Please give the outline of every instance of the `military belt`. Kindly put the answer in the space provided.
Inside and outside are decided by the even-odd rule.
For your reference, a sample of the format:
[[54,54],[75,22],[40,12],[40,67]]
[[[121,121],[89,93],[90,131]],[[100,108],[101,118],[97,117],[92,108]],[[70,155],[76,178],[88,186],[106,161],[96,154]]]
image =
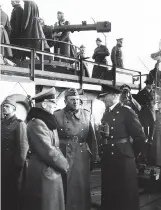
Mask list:
[[112,144],[123,143],[127,143],[129,140],[129,138],[115,139],[116,140],[110,139],[106,139],[108,138],[104,139],[104,143],[105,145],[108,144]]
[[85,139],[83,139],[78,136],[71,136],[61,139],[60,137],[60,143],[68,144],[69,143],[85,143],[84,140]]

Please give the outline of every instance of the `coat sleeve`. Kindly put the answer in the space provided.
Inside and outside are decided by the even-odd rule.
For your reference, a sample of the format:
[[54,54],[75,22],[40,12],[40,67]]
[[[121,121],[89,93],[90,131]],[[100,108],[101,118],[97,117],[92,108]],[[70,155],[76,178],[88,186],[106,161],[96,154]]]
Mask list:
[[127,130],[128,134],[132,137],[135,145],[138,145],[136,146],[138,151],[137,150],[138,155],[140,152],[145,158],[145,144],[146,138],[141,125],[139,120],[137,116],[134,111],[130,108],[126,108],[126,107],[124,108],[125,116],[124,114],[125,118],[125,123]]
[[27,153],[29,148],[28,144],[26,128],[26,124],[23,122],[18,122],[18,124],[16,130],[16,149],[14,159],[15,165],[17,165],[17,166],[22,168],[23,167],[26,160]]
[[[18,9],[17,7],[17,10],[15,14],[15,20],[16,18],[15,22],[15,26],[13,27],[15,27],[14,32],[20,33],[19,32],[20,29],[18,28],[21,26],[23,17],[23,10],[20,6]],[[15,36],[19,36],[21,34],[15,34]]]
[[31,146],[31,147],[36,154],[48,165],[53,168],[56,168],[65,172],[66,172],[68,167],[68,163],[66,159],[61,152],[61,151],[51,144],[51,137],[49,133],[49,131],[45,123],[42,121],[38,119],[35,119],[30,122],[27,127],[27,132]]
[[116,47],[113,47],[111,54],[111,60],[113,65],[116,66],[117,66],[116,53]]
[[136,112],[139,112],[141,110],[141,106],[133,97],[131,100],[133,108]]
[[7,15],[7,19],[6,23],[5,28],[8,34],[8,36],[10,36],[11,28],[10,22],[8,17]]
[[26,1],[25,0],[24,9],[23,15],[22,26],[22,30],[27,28],[28,25],[31,12],[31,6],[30,2]]

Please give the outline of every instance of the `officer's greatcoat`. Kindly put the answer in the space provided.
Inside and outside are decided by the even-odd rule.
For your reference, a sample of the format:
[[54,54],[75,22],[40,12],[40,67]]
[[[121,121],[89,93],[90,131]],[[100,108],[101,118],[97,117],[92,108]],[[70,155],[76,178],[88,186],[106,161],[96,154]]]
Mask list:
[[67,161],[63,155],[59,148],[59,140],[57,137],[55,122],[53,116],[47,112],[39,108],[32,108],[28,115],[28,121],[27,129],[28,139],[31,151],[31,156],[28,162],[28,166],[26,176],[26,183],[24,193],[23,210],[65,210],[63,187],[61,173],[67,171]]
[[[130,136],[131,136],[138,146],[139,150],[143,153],[144,143],[145,137],[138,119],[136,115],[132,109],[128,107],[122,106],[118,103],[111,112],[105,112],[102,121],[103,124],[109,124],[109,137],[103,136],[103,143],[102,150],[103,152],[101,161],[102,179],[102,210],[139,210],[139,198],[137,182],[136,166],[135,163],[134,155],[131,144],[129,140]],[[108,140],[112,143],[107,144]],[[116,143],[120,141],[122,143]]]
[[60,147],[63,153],[66,157],[69,163],[69,170],[66,177],[64,177],[64,185],[66,196],[66,210],[90,210],[90,161],[91,157],[92,139],[93,133],[92,128],[90,122],[90,112],[85,110],[81,110],[76,114],[68,110],[67,106],[66,108],[55,112],[55,116],[57,121],[58,127],[58,132],[60,140]]
[[120,47],[116,46],[114,46],[111,53],[111,59],[113,66],[120,68],[124,68],[122,56],[122,51]]
[[2,210],[13,209],[13,210],[17,209],[18,201],[18,195],[20,188],[20,180],[21,172],[25,162],[28,149],[28,145],[26,131],[26,127],[25,123],[20,120],[17,119],[15,115],[14,116],[8,119],[4,119],[2,120],[1,129],[1,193]]

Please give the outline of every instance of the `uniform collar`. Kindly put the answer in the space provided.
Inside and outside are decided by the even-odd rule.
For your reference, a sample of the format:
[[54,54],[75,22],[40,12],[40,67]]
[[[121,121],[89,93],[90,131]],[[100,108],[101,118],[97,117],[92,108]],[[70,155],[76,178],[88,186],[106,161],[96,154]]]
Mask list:
[[17,119],[16,115],[14,115],[8,119],[5,117],[4,120],[6,121],[10,121],[11,122]]
[[110,107],[109,108],[110,112],[111,111],[120,103],[118,102],[114,104]]
[[81,110],[80,109],[77,111],[75,111],[71,110],[67,105],[64,110],[66,110],[64,111],[72,114],[78,119],[80,119],[81,114]]

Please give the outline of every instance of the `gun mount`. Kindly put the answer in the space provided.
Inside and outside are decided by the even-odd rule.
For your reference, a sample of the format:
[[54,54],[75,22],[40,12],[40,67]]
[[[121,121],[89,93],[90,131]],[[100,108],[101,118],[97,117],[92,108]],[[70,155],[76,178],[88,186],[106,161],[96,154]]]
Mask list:
[[102,22],[98,22],[94,24],[87,24],[86,21],[82,21],[82,24],[78,25],[66,25],[58,26],[54,26],[53,32],[63,32],[68,31],[72,32],[76,31],[80,32],[78,31],[91,31],[93,30],[99,32],[111,32],[111,23],[107,21]]

